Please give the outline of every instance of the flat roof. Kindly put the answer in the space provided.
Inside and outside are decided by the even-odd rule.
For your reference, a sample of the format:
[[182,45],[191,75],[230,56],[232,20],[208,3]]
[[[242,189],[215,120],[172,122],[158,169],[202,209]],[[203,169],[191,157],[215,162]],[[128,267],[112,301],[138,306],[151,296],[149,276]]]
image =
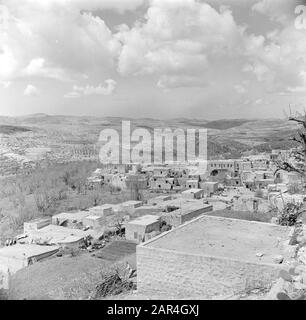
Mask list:
[[111,208],[115,205],[109,204],[104,204],[102,205],[96,206],[88,208],[88,210],[92,210],[107,209]]
[[170,193],[169,195],[162,195],[154,197],[155,198],[148,199],[148,201],[161,200],[166,198],[170,198],[168,197],[172,198],[171,197]]
[[203,184],[217,184],[220,182],[214,181],[203,181]]
[[[215,159],[217,160],[208,160],[208,163],[218,162],[222,163],[220,162],[232,162],[237,161],[237,159]],[[238,159],[238,161],[239,160],[241,159]]]
[[30,245],[24,244],[16,244],[16,245],[4,247],[0,249],[0,257],[5,257],[14,258],[18,259],[27,258],[43,254],[55,251],[56,251],[60,248],[57,246],[46,246],[31,244]]
[[51,217],[39,217],[41,218],[36,218],[32,220],[24,222],[25,223],[27,224],[41,222],[50,221],[51,224]]
[[197,188],[190,188],[192,189],[188,189],[182,192],[182,194],[189,193],[198,193],[196,192],[205,191],[203,189]]
[[30,231],[28,232],[29,238],[25,238],[28,239],[39,239],[46,242],[51,244],[56,243],[60,243],[71,236],[77,237],[80,239],[84,238],[90,235],[90,230],[86,231],[59,226],[55,225],[49,225],[45,227],[38,230]]
[[211,204],[206,204],[202,203],[204,204],[198,205],[191,204],[188,206],[183,206],[183,207],[173,211],[169,213],[171,216],[171,213],[178,213],[180,215],[184,215],[198,210],[203,209],[211,208],[211,210],[213,209],[213,205]]
[[86,216],[85,219],[96,220],[98,220],[102,218],[101,216],[93,215],[88,215],[90,216]]
[[[179,196],[171,198],[172,199],[166,200],[157,199],[155,198],[149,200],[151,200],[155,199],[156,203],[157,204],[153,206],[151,205],[144,205],[136,209],[140,209],[142,208],[144,209],[148,207],[151,207],[155,209],[158,208],[162,210],[168,207],[169,206],[175,206],[180,208],[191,207],[202,207],[204,206],[203,201],[203,199],[194,199],[186,198],[179,194]],[[147,201],[150,202],[152,201]]]
[[148,225],[156,222],[160,220],[160,217],[156,215],[145,215],[133,220],[128,222],[128,224]]
[[[277,255],[283,254],[283,248],[285,241],[289,240],[290,227],[283,227],[267,223],[249,221],[202,215],[198,218],[186,223],[143,244],[143,246],[164,249],[191,254],[229,258],[259,263],[274,263],[273,258]],[[262,257],[257,256],[258,253],[263,253]]]
[[133,200],[130,200],[123,202],[118,205],[124,205],[122,206],[127,205],[141,204],[144,202],[141,201]]
[[89,215],[89,212],[87,211],[79,211],[75,212],[64,212],[57,214],[52,217],[56,218],[77,219],[81,219]]

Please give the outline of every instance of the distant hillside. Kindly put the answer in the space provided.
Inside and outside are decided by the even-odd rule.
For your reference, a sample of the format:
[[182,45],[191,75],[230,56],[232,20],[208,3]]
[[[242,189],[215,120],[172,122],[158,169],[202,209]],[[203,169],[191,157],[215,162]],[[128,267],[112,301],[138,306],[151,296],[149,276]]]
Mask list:
[[28,128],[20,126],[4,125],[0,125],[0,133],[4,134],[8,134],[8,135],[17,133],[21,132],[25,132],[32,131]]
[[278,119],[225,119],[213,121],[209,121],[202,119],[189,119],[185,118],[165,119],[142,118],[132,119],[116,117],[105,117],[77,116],[36,114],[22,117],[0,117],[0,132],[1,136],[0,143],[0,176],[14,173],[18,167],[30,167],[40,159],[45,157],[46,163],[57,163],[69,161],[91,160],[98,161],[98,151],[97,144],[101,130],[111,128],[121,132],[122,120],[131,120],[131,131],[137,128],[145,128],[152,132],[156,128],[186,129],[191,128],[197,129],[202,128],[208,128],[208,158],[238,158],[246,152],[251,153],[268,152],[274,149],[289,149],[293,145],[291,140],[297,129],[297,125],[286,120]]
[[208,128],[222,130],[230,129],[231,128],[240,126],[244,124],[245,123],[250,122],[250,120],[232,119],[234,120],[221,120],[211,121],[205,124],[205,127]]

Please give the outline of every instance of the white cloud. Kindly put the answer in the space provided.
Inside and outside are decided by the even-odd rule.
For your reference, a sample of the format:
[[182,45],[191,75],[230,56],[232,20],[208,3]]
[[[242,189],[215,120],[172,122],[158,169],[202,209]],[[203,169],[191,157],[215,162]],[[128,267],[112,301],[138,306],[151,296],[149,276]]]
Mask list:
[[252,64],[250,64],[246,65],[243,69],[243,71],[248,72],[252,72],[256,77],[258,81],[262,81],[268,78],[265,77],[268,76],[268,77],[271,75],[268,66],[264,64],[257,61]]
[[66,98],[77,98],[81,96],[92,95],[111,95],[114,91],[116,87],[117,82],[111,79],[109,79],[105,81],[106,85],[107,86],[102,86],[104,85],[100,84],[96,87],[89,85],[84,86],[86,87],[78,86],[74,86],[72,91],[66,94],[65,95]]
[[[121,14],[125,11],[129,11],[134,10],[138,7],[142,5],[146,0],[42,0],[44,1],[38,0],[22,0],[32,6],[39,6],[45,8],[49,8],[55,6],[68,7],[72,7],[76,8],[80,10],[102,10],[107,9],[119,11]],[[9,0],[12,1],[19,2],[19,0]]]
[[[0,6],[0,80],[9,80],[20,77],[46,77],[65,81],[71,78],[76,80],[86,73],[106,74],[114,68],[121,45],[101,18],[83,10],[87,8],[85,1],[79,1],[77,5],[74,1],[68,1],[69,5],[65,6],[63,1],[41,1],[27,0],[22,2],[13,0],[3,0]],[[98,1],[93,1],[96,3],[91,2],[92,6],[98,6]],[[109,1],[104,5],[111,6]],[[118,6],[120,1],[115,1]]]
[[28,84],[24,91],[24,95],[27,96],[31,97],[36,96],[39,94],[39,91],[34,85]]
[[244,71],[252,72],[258,80],[263,82],[265,86],[271,90],[287,90],[288,87],[297,87],[306,85],[306,77],[303,71],[306,70],[306,46],[304,30],[299,30],[295,29],[293,24],[270,34],[269,40],[263,41],[254,49],[250,49],[247,53],[249,64],[245,66]]
[[81,96],[79,92],[75,91],[72,91],[67,93],[63,96],[66,98],[77,98]]
[[[232,100],[245,98],[238,95],[247,92],[251,94],[249,106],[253,105],[253,91],[267,91],[277,94],[284,92],[294,94],[301,93],[306,85],[305,76],[301,71],[306,69],[306,53],[305,30],[295,30],[293,21],[289,22],[286,12],[287,5],[284,0],[147,0],[0,0],[0,86],[12,82],[19,77],[25,83],[33,83],[40,88],[39,81],[45,78],[61,81],[73,81],[70,92],[64,95],[69,98],[93,95],[111,95],[116,87],[116,82],[103,83],[96,86],[101,79],[125,77],[122,81],[130,90],[122,90],[119,94],[126,94],[126,99],[140,101],[151,94],[152,84],[165,91],[185,87],[205,87],[205,90],[197,90],[188,94],[189,90],[177,90],[175,97],[170,94],[164,95],[154,91],[154,96],[161,106],[164,101],[183,105],[181,94],[189,105],[204,105],[201,101],[208,101],[205,105],[229,105]],[[147,4],[137,12],[120,15],[111,13],[107,18],[111,25],[107,26],[102,17],[104,9],[120,12],[137,9],[143,2]],[[140,89],[127,85],[131,77],[136,77],[131,86],[136,82],[140,84]],[[118,20],[126,21],[128,25],[114,26]],[[262,23],[258,28],[254,22],[258,17]],[[54,92],[59,92],[58,86],[54,85]],[[139,16],[144,9],[148,11],[143,15]],[[138,19],[134,24],[132,19]]]
[[[257,35],[248,33],[249,29],[240,26],[236,23],[230,10],[224,6],[218,11],[206,3],[193,0],[152,0],[144,20],[139,21],[131,28],[125,25],[120,27],[116,37],[123,45],[119,56],[118,71],[123,75],[132,75],[136,76],[149,75],[156,75],[160,78],[157,83],[158,87],[166,89],[184,86],[198,86],[205,77],[208,82],[212,77],[222,77],[222,69],[232,65],[231,76],[239,78],[239,72],[244,71],[254,75],[254,79],[261,83],[264,89],[271,91],[280,90],[290,87],[301,86],[303,81],[299,71],[306,70],[306,50],[305,33],[295,29],[293,23],[288,24],[292,2],[288,4],[288,0],[261,0],[256,2],[252,1],[248,5],[255,11],[266,15],[271,19],[282,23],[278,29]],[[235,67],[238,60],[244,68]],[[236,4],[242,5],[240,1],[235,1]]]
[[234,86],[235,91],[239,94],[242,94],[246,92],[246,88],[242,85],[238,84]]
[[7,89],[11,86],[12,82],[10,81],[0,81],[0,83],[4,89]]
[[235,22],[230,10],[223,8],[222,12],[215,11],[210,5],[193,0],[153,0],[146,14],[144,22],[138,22],[130,29],[126,26],[121,26],[116,36],[123,44],[119,58],[118,71],[124,75],[158,74],[165,77],[159,79],[159,86],[163,86],[164,80],[174,76],[198,76],[211,66],[228,56],[232,58],[241,46],[243,30]]
[[289,87],[288,90],[289,92],[296,93],[306,92],[306,87],[303,87],[300,86],[296,87]]
[[268,16],[272,21],[276,21],[281,23],[284,24],[288,23],[288,21],[293,14],[294,7],[297,1],[293,0],[260,0],[251,7],[255,11]]
[[185,87],[202,87],[206,85],[207,83],[206,81],[198,77],[189,76],[181,75],[175,75],[169,76],[163,75],[163,77],[162,75],[157,83],[157,87],[158,87],[165,90],[178,88]]
[[[0,79],[5,79],[9,78],[12,73],[16,70],[17,66],[17,62],[11,50],[7,45],[3,44],[2,43],[2,47],[0,42]],[[1,42],[1,30],[0,28],[0,40]]]
[[55,79],[63,81],[67,81],[71,80],[71,76],[70,78],[63,69],[54,67],[47,67],[45,64],[45,59],[43,58],[36,58],[31,60],[29,64],[22,70],[22,74],[26,76],[35,77],[41,77]]

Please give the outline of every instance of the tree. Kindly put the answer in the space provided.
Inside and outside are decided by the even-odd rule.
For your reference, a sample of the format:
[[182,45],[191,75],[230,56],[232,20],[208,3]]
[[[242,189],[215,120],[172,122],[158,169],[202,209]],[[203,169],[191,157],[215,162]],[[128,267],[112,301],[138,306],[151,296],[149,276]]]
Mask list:
[[302,212],[304,212],[303,208],[303,204],[296,203],[290,202],[292,203],[286,203],[282,211],[279,212],[278,219],[279,224],[283,226],[294,226],[298,221],[298,219]]
[[[295,143],[296,147],[292,149],[289,155],[282,159],[277,160],[276,163],[277,168],[275,173],[281,170],[298,173],[303,180],[306,173],[306,112],[304,112],[304,115],[297,114],[297,116],[290,116],[288,121],[292,121],[298,124],[299,127],[295,135],[291,140]],[[297,223],[299,216],[305,211],[303,204],[297,204],[292,202],[284,204],[284,208],[279,211],[279,215],[278,219],[280,225],[293,226]]]
[[276,166],[277,168],[275,173],[282,170],[289,172],[294,172],[300,174],[303,179],[306,173],[306,112],[304,115],[290,116],[288,121],[292,121],[298,124],[299,127],[295,135],[290,139],[295,143],[296,147],[292,149],[289,155],[280,159],[276,161]]

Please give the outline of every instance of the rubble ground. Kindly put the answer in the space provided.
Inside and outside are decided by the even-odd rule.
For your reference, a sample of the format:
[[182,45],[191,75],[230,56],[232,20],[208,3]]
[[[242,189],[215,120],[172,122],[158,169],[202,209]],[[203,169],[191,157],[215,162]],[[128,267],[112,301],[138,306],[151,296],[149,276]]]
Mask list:
[[61,299],[75,300],[82,299],[88,299],[93,293],[97,284],[101,281],[102,273],[119,266],[125,267],[126,261],[131,265],[135,265],[135,254],[126,257],[118,261],[111,261],[94,257],[89,253],[82,253],[73,257],[69,256],[57,257],[41,262],[36,263],[19,271],[12,277],[11,284],[11,288],[9,292],[9,299]]

